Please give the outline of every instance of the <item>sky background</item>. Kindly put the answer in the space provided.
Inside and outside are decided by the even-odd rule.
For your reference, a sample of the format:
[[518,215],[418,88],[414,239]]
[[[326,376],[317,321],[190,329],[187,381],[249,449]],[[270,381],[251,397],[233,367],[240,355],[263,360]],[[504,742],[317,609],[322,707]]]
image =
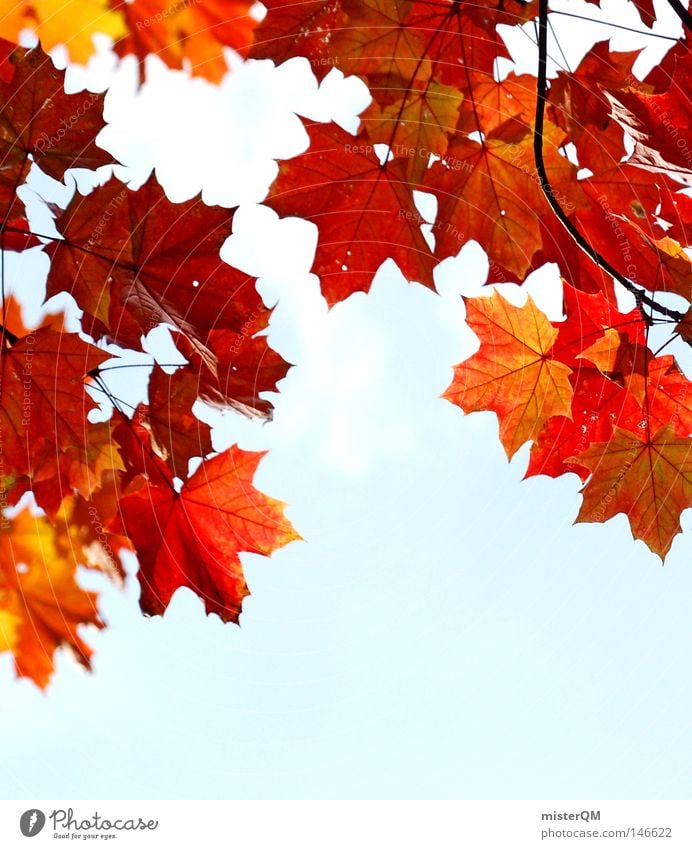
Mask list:
[[[689,798],[692,787],[692,740],[690,510],[683,517],[684,535],[676,539],[664,569],[642,542],[633,542],[623,515],[601,525],[572,525],[580,504],[578,477],[523,479],[529,447],[507,463],[493,413],[467,415],[439,397],[451,380],[453,365],[474,351],[475,338],[463,322],[462,294],[478,294],[487,270],[483,253],[473,244],[438,268],[438,295],[403,279],[392,262],[381,267],[369,295],[358,294],[327,312],[311,268],[315,227],[258,206],[277,170],[272,158],[296,155],[307,143],[296,113],[354,129],[369,96],[360,82],[333,72],[319,89],[302,59],[276,69],[267,61],[238,67],[219,88],[151,63],[149,84],[135,94],[133,65],[125,61],[113,77],[106,50],[88,72],[70,69],[70,89],[109,84],[103,144],[127,166],[117,174],[139,186],[153,168],[172,200],[183,200],[201,191],[208,203],[242,204],[222,256],[260,278],[259,289],[268,304],[279,302],[271,322],[270,342],[294,367],[281,385],[273,423],[248,422],[231,413],[216,416],[215,446],[220,450],[235,440],[245,449],[271,449],[256,475],[256,487],[289,503],[287,514],[304,539],[267,558],[242,555],[252,595],[245,602],[241,629],[204,616],[202,604],[189,590],[179,590],[164,618],[143,619],[137,605],[138,585],[132,576],[124,593],[92,573],[82,583],[100,589],[106,630],[88,636],[96,651],[92,676],[61,655],[55,680],[45,695],[28,681],[14,682],[10,657],[0,656],[4,734],[0,793],[5,799],[270,798]],[[549,268],[507,294],[520,301],[528,291],[555,320],[560,317],[560,285]],[[570,63],[603,29],[581,24],[564,17],[553,22]],[[45,267],[38,250],[8,263],[11,288]],[[641,27],[631,9],[606,3],[601,17]],[[528,37],[517,35],[517,56],[529,71],[535,60]],[[569,10],[594,17],[596,7],[570,1]],[[626,50],[648,41],[618,37],[613,47]],[[165,360],[161,334],[150,347]]]

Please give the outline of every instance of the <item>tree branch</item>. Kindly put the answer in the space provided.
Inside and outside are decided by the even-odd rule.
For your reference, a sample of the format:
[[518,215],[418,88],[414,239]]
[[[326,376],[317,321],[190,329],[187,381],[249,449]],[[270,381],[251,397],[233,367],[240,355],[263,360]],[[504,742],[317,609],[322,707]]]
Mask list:
[[675,12],[682,22],[688,29],[692,29],[692,16],[687,8],[678,0],[668,0],[668,3]]
[[588,241],[570,219],[556,199],[552,186],[547,175],[543,153],[543,133],[547,86],[547,42],[548,0],[539,0],[539,16],[538,39],[539,58],[538,63],[536,111],[533,144],[535,162],[540,184],[544,194],[557,218],[580,248],[599,266],[620,283],[635,296],[638,306],[645,305],[656,312],[678,322],[683,319],[684,314],[660,304],[608,262]]

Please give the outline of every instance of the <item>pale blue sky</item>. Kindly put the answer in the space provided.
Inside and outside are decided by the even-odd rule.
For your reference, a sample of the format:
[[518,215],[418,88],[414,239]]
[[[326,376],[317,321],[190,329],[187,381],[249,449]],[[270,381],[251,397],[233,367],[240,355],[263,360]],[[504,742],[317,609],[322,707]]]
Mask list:
[[[201,603],[188,591],[178,593],[165,617],[146,620],[138,612],[135,580],[124,594],[92,574],[86,580],[100,587],[108,630],[89,636],[96,650],[93,676],[60,657],[56,679],[45,696],[27,681],[13,682],[9,658],[0,659],[4,737],[0,795],[10,798],[688,798],[692,789],[692,740],[690,512],[665,566],[632,536],[622,515],[604,525],[572,525],[579,506],[577,477],[522,479],[528,454],[526,446],[508,465],[490,412],[468,416],[438,397],[451,380],[451,366],[473,349],[457,292],[475,293],[483,282],[483,258],[472,245],[446,264],[438,279],[442,297],[405,282],[390,263],[380,272],[369,296],[357,295],[327,313],[310,269],[313,229],[254,207],[274,174],[270,157],[297,153],[301,137],[292,109],[323,119],[336,114],[347,127],[365,100],[357,82],[332,80],[321,93],[311,90],[300,62],[274,73],[267,63],[237,72],[220,91],[162,70],[133,104],[126,69],[109,99],[109,145],[143,180],[152,163],[167,190],[179,200],[203,188],[209,202],[245,203],[224,254],[259,276],[262,296],[280,302],[271,325],[271,342],[295,367],[281,386],[274,421],[266,426],[225,415],[216,435],[218,448],[237,438],[245,449],[271,448],[255,480],[258,487],[289,503],[288,514],[304,538],[269,559],[243,556],[250,587],[240,629],[204,616]],[[554,314],[560,297],[555,282],[540,274],[528,288]],[[14,263],[8,274],[22,280],[22,265]],[[273,99],[263,114],[258,105],[270,91]]]

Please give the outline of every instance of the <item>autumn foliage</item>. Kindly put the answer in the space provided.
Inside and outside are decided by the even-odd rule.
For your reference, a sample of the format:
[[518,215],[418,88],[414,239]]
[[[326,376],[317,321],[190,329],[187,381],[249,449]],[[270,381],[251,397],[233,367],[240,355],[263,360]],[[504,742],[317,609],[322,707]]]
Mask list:
[[[692,343],[692,277],[688,255],[692,176],[687,35],[673,39],[661,63],[643,77],[636,72],[637,53],[613,53],[606,42],[596,42],[576,69],[547,73],[548,2],[332,0],[328,2],[265,0],[264,16],[252,2],[133,0],[24,0],[1,4],[0,33],[0,234],[3,251],[41,246],[51,260],[46,297],[68,292],[82,309],[81,332],[66,332],[60,315],[47,315],[39,327],[25,327],[17,304],[3,292],[0,407],[0,648],[14,653],[17,672],[45,687],[51,676],[54,650],[66,646],[87,666],[91,651],[77,632],[80,623],[101,627],[96,596],[79,588],[75,575],[79,563],[121,578],[119,551],[128,547],[138,556],[142,611],[160,615],[181,585],[199,594],[207,612],[237,623],[247,589],[239,556],[243,551],[267,555],[297,537],[277,501],[252,487],[260,455],[234,448],[215,454],[209,429],[193,412],[198,399],[249,416],[271,416],[268,397],[290,367],[265,341],[268,316],[251,278],[221,260],[219,250],[232,231],[233,211],[206,205],[199,198],[172,204],[153,176],[136,192],[113,177],[86,195],[76,192],[65,209],[52,208],[59,240],[32,232],[18,191],[33,167],[60,181],[69,169],[116,164],[95,141],[104,124],[102,94],[65,94],[62,74],[44,52],[64,44],[72,61],[87,62],[97,34],[109,37],[118,56],[149,55],[217,83],[226,71],[229,50],[250,59],[308,58],[318,79],[334,68],[363,79],[373,97],[354,136],[334,124],[306,122],[310,148],[281,166],[265,202],[282,217],[298,216],[315,222],[319,233],[313,268],[330,306],[368,288],[381,263],[392,258],[410,281],[435,289],[434,268],[472,239],[484,248],[488,261],[488,296],[465,299],[466,321],[479,340],[477,353],[458,365],[444,397],[466,412],[493,410],[508,458],[530,441],[528,475],[579,475],[584,499],[576,521],[601,522],[624,512],[634,535],[663,559],[681,530],[680,515],[692,502],[692,403],[688,380],[671,352]],[[152,363],[147,402],[129,410],[108,392],[105,342],[139,351],[146,333],[167,324],[184,364],[172,372]],[[563,280],[563,320],[550,321],[529,297],[521,307],[504,295],[501,283],[519,283],[547,263],[555,263]],[[536,75],[500,74],[498,59],[509,57],[502,28],[526,25],[540,36]],[[94,392],[108,395],[114,407],[111,419],[93,422]],[[420,191],[435,199],[437,213],[431,221],[420,212]],[[33,30],[42,45],[28,50],[14,44],[25,30]],[[645,27],[656,20],[650,1],[635,3]],[[669,331],[655,350],[649,336],[661,326]],[[35,507],[13,507],[30,491]]]

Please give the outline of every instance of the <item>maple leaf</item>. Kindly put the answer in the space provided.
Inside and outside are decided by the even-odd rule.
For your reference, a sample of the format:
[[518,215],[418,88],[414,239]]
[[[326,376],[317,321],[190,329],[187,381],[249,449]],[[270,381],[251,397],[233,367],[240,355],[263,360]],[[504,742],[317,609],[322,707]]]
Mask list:
[[512,72],[503,80],[497,81],[492,74],[475,72],[468,75],[468,85],[461,89],[464,95],[460,109],[460,117],[457,127],[458,131],[464,133],[481,133],[485,136],[496,130],[510,121],[523,123],[528,127],[533,119],[536,104],[535,79],[528,75],[516,75]]
[[[47,285],[48,296],[68,290],[87,314],[82,323],[93,336],[104,336],[128,347],[139,348],[142,336],[161,323],[167,323],[188,337],[194,351],[204,360],[219,394],[235,386],[229,373],[237,367],[233,355],[222,359],[212,350],[211,337],[215,331],[230,331],[245,338],[249,322],[255,333],[265,328],[267,312],[255,290],[255,279],[222,262],[218,252],[231,231],[232,213],[223,208],[206,206],[199,198],[176,204],[170,202],[153,176],[136,193],[114,179],[85,197],[77,195],[55,223],[65,238],[46,248],[52,259]],[[273,386],[271,378],[262,376],[266,339],[253,346],[242,346],[242,367],[248,368],[248,360],[253,353],[257,391]],[[238,400],[232,396],[224,400],[249,412],[267,412],[268,404],[255,393]],[[276,355],[268,360],[274,368]]]
[[278,382],[285,377],[289,364],[269,346],[264,331],[268,309],[259,301],[246,320],[240,332],[220,329],[211,329],[208,341],[209,350],[214,358],[214,368],[209,368],[208,359],[201,355],[191,341],[183,334],[177,331],[170,331],[176,347],[192,367],[189,373],[194,374],[198,395],[200,399],[218,408],[231,406],[245,414],[260,413],[269,418],[272,414],[272,405],[270,400],[259,396],[276,391]]
[[[593,186],[581,180],[579,186],[583,197],[591,196],[593,204],[588,210],[577,206],[569,216],[576,229],[596,253],[635,285],[654,291],[664,291],[676,293],[687,299],[692,298],[692,286],[690,282],[690,258],[680,243],[666,235],[661,235],[660,228],[653,218],[659,204],[653,204],[646,209],[637,199],[637,189],[623,191],[616,203],[630,205],[630,210],[643,219],[643,226],[616,212],[607,198],[617,191],[617,180],[600,197],[594,198]],[[557,262],[562,273],[577,287],[588,292],[600,291],[614,301],[612,278],[603,271],[593,258],[577,247],[572,236],[551,214],[541,217],[540,226],[542,245],[533,258],[530,268],[534,269],[548,261]],[[663,189],[653,185],[650,193],[663,196]]]
[[383,0],[336,0],[295,4],[284,0],[267,0],[268,15],[255,33],[255,43],[249,55],[256,58],[269,58],[279,62],[295,56],[308,56],[315,72],[320,77],[333,66],[349,74],[391,73],[402,76],[412,84],[429,72],[420,70],[424,60],[429,60],[429,70],[441,84],[460,86],[467,71],[480,70],[491,74],[496,57],[509,55],[497,29],[497,25],[520,23],[534,17],[534,4],[513,0],[498,5],[496,0],[486,0],[472,5],[446,0],[435,4],[408,1],[394,4]]
[[[692,292],[689,283],[689,258],[675,241],[661,231],[658,216],[663,198],[670,193],[672,183],[666,176],[649,174],[626,163],[619,163],[578,183],[591,208],[574,209],[570,216],[577,229],[592,247],[615,268],[634,282],[647,288],[671,291],[686,295]],[[541,259],[557,260],[562,270],[578,287],[591,289],[594,281],[598,281],[597,270],[592,260],[574,256],[568,245],[566,254],[571,262],[564,262],[545,237]],[[606,291],[611,285],[609,280],[600,284],[601,291]],[[561,250],[564,245],[564,235],[556,241]]]
[[491,410],[497,413],[500,426],[500,439],[510,459],[526,440],[536,438],[545,422],[553,416],[571,417],[570,404],[573,392],[569,379],[571,368],[550,356],[558,332],[529,297],[525,306],[521,308],[512,305],[496,292],[492,296],[466,300],[468,325],[480,339],[481,349],[470,358],[455,367],[453,381],[443,396],[467,411]]
[[656,212],[663,198],[676,184],[664,175],[653,176],[627,163],[618,163],[606,165],[591,176],[579,181],[580,188],[591,202],[592,208],[602,212],[602,218],[596,219],[601,230],[614,230],[614,215],[622,216],[655,233]]
[[254,38],[255,42],[249,53],[250,57],[260,59],[272,59],[277,65],[292,57],[303,56],[309,58],[313,72],[320,79],[336,64],[331,55],[331,45],[334,33],[348,20],[339,0],[307,0],[298,4],[291,0],[266,0],[267,15],[255,31]]
[[40,505],[49,512],[56,510],[64,496],[76,489],[87,497],[99,486],[102,472],[108,469],[120,468],[120,458],[111,442],[108,424],[90,425],[85,416],[96,406],[85,390],[86,376],[110,355],[82,341],[77,334],[58,332],[49,326],[40,328],[18,339],[7,340],[0,352],[0,432],[4,461],[11,470],[8,484],[17,485],[17,497],[26,487],[23,475],[33,489]]
[[85,623],[102,629],[103,623],[98,615],[96,594],[81,589],[75,579],[76,563],[69,553],[64,551],[57,540],[56,530],[49,521],[25,509],[11,520],[3,519],[0,523],[0,651],[12,651],[17,675],[31,678],[41,689],[46,687],[54,670],[54,653],[60,647],[68,648],[83,666],[90,668],[91,650],[79,635],[78,628]]
[[437,4],[419,0],[410,4],[410,11],[405,23],[426,38],[428,52],[433,53],[436,59],[435,72],[443,83],[463,86],[467,79],[466,74],[475,71],[492,73],[497,58],[510,56],[497,28],[499,24],[520,24],[533,18],[536,11],[535,4],[521,0],[508,0],[500,4],[495,0],[484,0],[471,4],[460,3],[456,0],[443,0]]
[[580,164],[597,173],[615,167],[625,155],[622,130],[612,118],[610,102],[604,88],[614,91],[631,86],[634,77],[632,71],[633,65],[641,51],[610,52],[608,39],[596,43],[585,55],[574,72],[560,71],[555,80],[551,82],[549,93],[549,114],[552,121],[567,132],[571,141],[576,147]]
[[589,469],[578,461],[579,454],[593,443],[606,441],[611,438],[614,424],[634,432],[642,422],[641,404],[623,387],[594,368],[581,367],[570,375],[573,392],[570,417],[562,416],[551,417],[543,426],[531,447],[529,463],[524,477],[543,475],[558,477],[567,472],[574,472],[585,480],[589,473]]
[[599,371],[625,386],[637,399],[639,403],[643,405],[646,392],[646,380],[651,353],[645,345],[632,344],[628,342],[625,336],[611,327],[595,342],[583,350],[579,357],[587,359],[597,367]]
[[600,293],[585,293],[563,279],[563,310],[567,318],[555,325],[559,331],[559,341],[556,347],[559,351],[560,359],[573,368],[583,366],[582,358],[585,350],[603,337],[604,331],[615,330],[630,344],[646,345],[647,328],[641,312],[636,308],[624,313],[620,311]]
[[224,621],[238,621],[243,599],[249,593],[239,557],[240,552],[268,555],[278,548],[299,537],[283,515],[283,504],[257,491],[252,485],[252,479],[263,453],[246,452],[234,446],[227,451],[203,462],[177,493],[170,479],[152,470],[152,481],[139,476],[132,482],[121,501],[119,524],[136,548],[140,566],[138,576],[142,590],[140,604],[143,611],[150,615],[163,613],[176,589],[182,586],[189,587],[202,598],[207,613],[216,613]]
[[[621,340],[629,347],[645,347],[646,325],[638,309],[622,314],[600,294],[586,294],[563,281],[564,308],[566,320],[555,325],[559,334],[552,353],[572,369],[569,379],[573,389],[570,417],[554,416],[546,422],[532,445],[526,477],[541,474],[556,477],[568,471],[576,472],[584,480],[588,475],[588,469],[569,460],[595,442],[606,442],[612,434],[614,425],[637,432],[645,424],[642,404],[611,374],[605,375],[606,371],[615,372],[618,352],[612,353],[610,346],[614,334],[619,348]],[[607,362],[600,362],[598,352],[605,343]],[[597,358],[597,364],[604,367],[599,371],[584,360]]]
[[611,258],[614,265],[623,266],[623,257],[628,263],[624,270],[632,280],[655,292],[660,291],[672,292],[681,296],[688,301],[692,299],[692,261],[682,245],[668,236],[657,238],[636,223],[618,215],[610,215],[610,231],[617,238],[608,238],[608,232],[601,228],[601,236],[593,239],[606,258]]
[[501,10],[492,2],[469,6],[445,2],[435,5],[408,2],[392,4],[383,0],[338,0],[332,3],[309,3],[298,6],[281,2],[270,3],[267,17],[256,33],[257,42],[251,56],[283,59],[304,54],[310,57],[317,76],[333,65],[346,74],[360,75],[368,85],[374,101],[362,118],[372,141],[389,145],[395,155],[406,156],[409,176],[418,179],[423,174],[431,155],[443,155],[454,132],[464,86],[470,74],[484,74],[490,80],[497,55],[508,55],[496,30],[496,24],[522,21],[534,16],[529,4],[508,1],[512,9]]
[[324,296],[331,305],[357,291],[368,291],[374,274],[387,257],[395,260],[406,277],[433,288],[432,271],[435,261],[420,228],[424,220],[415,206],[413,192],[418,186],[409,182],[403,164],[397,159],[381,164],[372,143],[362,135],[355,138],[334,125],[307,125],[311,148],[303,156],[282,163],[279,174],[265,203],[281,215],[297,215],[315,223],[320,231],[313,270],[320,277]]
[[0,217],[11,226],[17,225],[9,220],[15,217],[16,190],[25,180],[33,161],[50,177],[61,181],[69,168],[94,168],[115,162],[109,154],[97,146],[95,139],[104,125],[102,117],[104,95],[87,92],[67,95],[64,90],[64,72],[56,69],[48,56],[39,47],[28,50],[3,42],[0,54],[5,72],[0,74],[0,101],[4,104],[0,114]]
[[0,35],[16,42],[24,30],[32,30],[38,37],[44,50],[50,51],[59,45],[64,45],[72,62],[86,63],[95,52],[93,35],[107,35],[113,40],[115,51],[122,56],[134,54],[143,62],[147,55],[156,54],[173,69],[187,66],[194,73],[218,83],[228,69],[223,48],[229,47],[241,53],[247,52],[258,21],[251,13],[255,0],[205,0],[204,4],[193,0],[132,0],[128,2],[111,0],[17,0],[8,16],[3,14],[0,24]]
[[387,0],[343,0],[341,5],[347,17],[347,21],[342,28],[332,34],[330,52],[338,68],[346,74],[359,74],[367,79],[370,73],[405,80],[407,85],[429,81],[432,68],[425,36],[407,24],[407,17],[411,7],[411,2],[392,3]]
[[[529,127],[515,124],[510,134],[503,125],[479,142],[466,137],[458,137],[450,145],[444,161],[433,164],[428,182],[429,189],[438,199],[438,215],[432,231],[436,238],[436,253],[440,258],[457,254],[464,241],[475,240],[483,246],[489,256],[491,273],[490,283],[523,278],[530,267],[534,255],[542,246],[540,216],[549,210],[533,162],[533,137]],[[574,178],[575,167],[556,151],[564,139],[564,133],[556,128],[547,128],[545,136],[549,143],[547,160],[549,172],[556,188]]]
[[117,40],[115,51],[122,56],[134,53],[142,61],[150,54],[158,55],[171,68],[189,67],[192,73],[218,83],[228,70],[223,48],[228,47],[242,54],[246,53],[252,43],[253,32],[259,21],[251,14],[255,0],[183,0],[134,0],[130,3],[118,3],[117,7],[124,20],[127,33]]
[[[398,86],[394,85],[395,96],[380,103],[376,98],[361,116],[368,137],[375,143],[386,144],[394,156],[404,156],[408,165],[407,174],[412,180],[421,181],[428,167],[431,154],[442,158],[448,149],[449,137],[454,132],[462,99],[461,92],[449,86],[443,86],[430,78],[423,89],[413,89],[401,81]],[[387,77],[382,83],[383,89],[388,92],[392,90],[392,77]],[[404,91],[403,95],[397,96],[399,91]],[[378,93],[373,86],[372,93]],[[373,84],[373,76],[369,78]]]
[[[289,365],[280,355],[269,346],[264,331],[266,309],[259,302],[252,315],[246,320],[243,331],[212,330],[209,340],[210,347],[218,363],[215,377],[203,367],[200,374],[200,395],[202,399],[220,407],[229,398],[236,399],[241,409],[254,409],[270,417],[272,410],[271,401],[258,396],[264,393],[276,391],[278,382],[286,376]],[[194,356],[192,352],[185,354],[187,358],[194,362]]]
[[692,185],[692,147],[687,139],[692,118],[692,112],[687,98],[678,96],[677,92],[668,92],[660,94],[645,94],[634,88],[615,92],[607,92],[611,104],[613,117],[626,129],[635,142],[635,149],[629,161],[641,168],[655,172],[670,172],[688,185]]
[[583,489],[583,503],[576,522],[602,522],[620,513],[627,514],[634,537],[643,540],[652,551],[664,558],[670,548],[675,535],[681,532],[679,518],[683,509],[692,506],[692,438],[677,436],[671,426],[664,426],[653,435],[641,437],[616,427],[609,442],[594,444],[572,459],[590,470],[592,475]]
[[[39,324],[29,328],[25,326],[20,305],[10,294],[1,311],[2,345],[0,355],[0,438],[7,428],[10,435],[0,454],[7,448],[11,466],[2,477],[9,503],[15,503],[23,493],[31,490],[37,502],[55,521],[67,495],[80,492],[89,498],[101,485],[104,476],[122,469],[121,458],[112,442],[109,422],[88,423],[86,415],[95,406],[89,395],[80,395],[79,384],[91,385],[89,374],[108,356],[90,344],[85,347],[76,334],[64,334],[63,313],[45,313]],[[46,419],[53,422],[53,431],[44,427]]]
[[112,7],[108,0],[13,0],[13,13],[7,16],[3,13],[0,19],[0,36],[16,42],[24,30],[32,30],[39,38],[43,48],[47,53],[59,45],[65,45],[72,61],[86,63],[94,52],[93,36],[100,33],[116,39],[125,33],[125,22],[121,13]]
[[689,436],[692,432],[692,384],[682,372],[673,356],[665,355],[657,357],[649,362],[647,372],[646,397],[646,411],[651,429],[656,430],[669,424],[679,436]]
[[[594,44],[574,72],[559,72],[549,85],[546,122],[535,139],[536,78],[501,74],[497,59],[510,57],[498,27],[531,21],[537,5],[514,0],[391,2],[387,0],[267,1],[267,16],[258,27],[250,0],[169,3],[165,0],[20,0],[6,10],[0,33],[34,29],[46,49],[64,43],[72,60],[89,57],[97,31],[110,36],[119,56],[155,54],[170,65],[218,81],[227,69],[226,48],[256,57],[279,61],[305,54],[320,79],[333,67],[362,78],[373,96],[355,138],[333,125],[308,125],[310,148],[284,164],[266,202],[282,216],[299,215],[315,223],[320,234],[313,268],[330,305],[368,287],[383,261],[393,258],[407,278],[432,287],[434,264],[475,239],[489,254],[489,282],[521,279],[546,262],[557,262],[565,277],[565,320],[552,325],[531,300],[519,309],[499,295],[466,300],[468,323],[480,339],[480,350],[457,368],[445,396],[468,412],[487,408],[498,414],[502,442],[509,457],[531,440],[528,475],[576,472],[585,481],[581,521],[625,511],[637,536],[665,556],[690,496],[689,444],[692,422],[689,382],[671,355],[655,356],[648,346],[649,327],[666,321],[684,341],[690,342],[689,199],[677,189],[692,172],[687,151],[689,54],[687,42],[678,42],[642,82],[632,72],[638,53],[612,53],[606,41]],[[211,458],[211,430],[192,413],[198,399],[250,414],[271,415],[270,395],[289,367],[267,343],[268,316],[251,278],[222,263],[218,250],[231,231],[233,211],[207,207],[197,199],[173,205],[153,178],[135,193],[113,180],[56,215],[64,239],[44,249],[52,261],[47,295],[70,292],[83,312],[83,329],[96,339],[137,349],[150,329],[165,323],[186,363],[170,375],[154,365],[147,400],[128,418],[117,404],[112,421],[89,425],[88,375],[99,381],[104,353],[50,320],[30,332],[12,299],[3,300],[0,396],[0,481],[11,505],[29,489],[48,515],[39,522],[61,575],[54,584],[73,602],[68,631],[54,630],[42,663],[23,635],[29,612],[17,605],[23,570],[14,568],[17,543],[0,567],[0,623],[5,643],[43,686],[51,672],[54,647],[71,643],[88,660],[88,649],[76,643],[76,621],[92,622],[74,581],[74,559],[123,579],[118,553],[123,546],[139,554],[143,611],[162,614],[178,586],[188,586],[203,597],[206,611],[237,622],[247,588],[238,554],[244,551],[267,554],[297,536],[283,515],[283,505],[251,487],[259,456],[236,449]],[[94,168],[112,161],[94,142],[103,122],[101,95],[65,95],[62,79],[40,48],[29,52],[0,41],[0,248],[19,251],[36,244],[15,192],[34,163],[60,181],[70,167]],[[620,314],[608,263],[638,300],[639,309]],[[416,205],[416,190],[434,195],[439,211],[431,234]],[[549,205],[534,160],[535,141],[542,143],[554,203]],[[659,293],[673,293],[687,302],[679,311],[658,303]],[[644,22],[653,23],[652,0],[634,0]],[[1,542],[18,538],[21,516]],[[196,473],[187,477],[191,459],[202,458]],[[633,156],[623,131],[635,140]]]
[[122,534],[113,533],[110,528],[118,512],[121,493],[120,481],[122,476],[121,469],[110,469],[102,474],[101,485],[88,499],[77,493],[65,499],[52,520],[57,533],[69,541],[65,543],[65,551],[68,543],[71,551],[80,552],[80,562],[87,567],[103,571],[117,584],[122,585],[125,579],[125,575],[120,558],[120,550],[134,550],[131,541]]
[[149,405],[148,416],[153,442],[159,455],[167,461],[173,475],[182,478],[187,477],[189,459],[195,457],[203,457],[212,452],[210,428],[193,414],[192,408],[199,395],[199,369],[184,366],[171,375],[167,374],[159,367],[155,365],[149,381]]

